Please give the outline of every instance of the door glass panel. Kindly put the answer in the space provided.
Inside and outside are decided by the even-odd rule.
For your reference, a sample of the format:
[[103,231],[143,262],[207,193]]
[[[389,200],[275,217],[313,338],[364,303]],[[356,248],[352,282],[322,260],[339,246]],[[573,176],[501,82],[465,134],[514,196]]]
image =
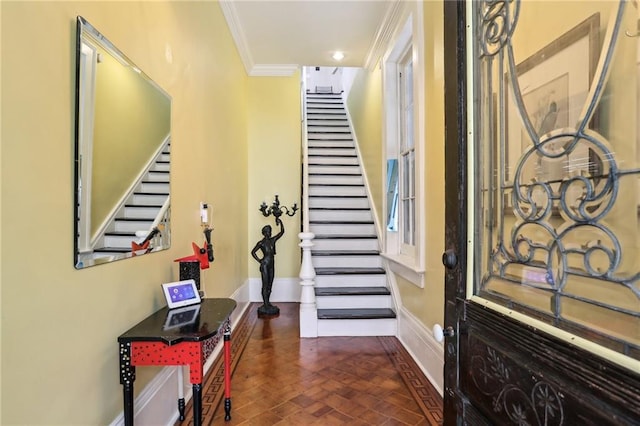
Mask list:
[[478,35],[474,45],[474,117],[475,235],[474,294],[640,360],[640,82],[640,43],[637,6],[631,2],[473,1],[474,33]]

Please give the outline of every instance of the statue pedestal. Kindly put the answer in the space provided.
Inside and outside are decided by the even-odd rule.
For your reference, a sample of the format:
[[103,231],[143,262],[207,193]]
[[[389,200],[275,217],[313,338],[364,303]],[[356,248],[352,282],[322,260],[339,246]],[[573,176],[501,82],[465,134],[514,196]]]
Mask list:
[[261,317],[270,317],[279,315],[280,311],[278,307],[274,305],[268,304],[270,305],[266,305],[262,304],[258,309],[258,316]]

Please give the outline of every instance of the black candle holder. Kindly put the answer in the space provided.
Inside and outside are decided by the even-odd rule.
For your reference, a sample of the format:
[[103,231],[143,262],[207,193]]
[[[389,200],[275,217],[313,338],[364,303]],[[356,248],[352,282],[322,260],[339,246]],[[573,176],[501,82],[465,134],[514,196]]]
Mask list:
[[275,217],[277,223],[280,217],[284,214],[291,217],[295,215],[296,211],[299,210],[295,202],[291,208],[291,210],[285,206],[280,205],[279,197],[276,193],[273,203],[269,207],[264,201],[261,205],[259,209],[265,217],[272,215]]

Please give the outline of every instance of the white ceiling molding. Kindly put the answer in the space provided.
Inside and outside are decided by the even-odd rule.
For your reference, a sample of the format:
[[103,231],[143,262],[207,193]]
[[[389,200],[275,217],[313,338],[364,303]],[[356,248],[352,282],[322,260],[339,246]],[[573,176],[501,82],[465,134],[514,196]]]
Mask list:
[[382,23],[378,29],[373,43],[367,55],[364,65],[368,70],[373,71],[383,55],[388,48],[388,46],[395,32],[402,15],[402,1],[396,0],[390,3]]
[[247,41],[234,4],[233,0],[220,0],[219,3],[230,31],[235,42],[235,44],[245,68],[246,72],[250,75],[254,67],[254,64]]
[[289,65],[254,65],[249,74],[249,76],[260,76],[285,77],[292,76],[300,68],[299,65],[291,64]]

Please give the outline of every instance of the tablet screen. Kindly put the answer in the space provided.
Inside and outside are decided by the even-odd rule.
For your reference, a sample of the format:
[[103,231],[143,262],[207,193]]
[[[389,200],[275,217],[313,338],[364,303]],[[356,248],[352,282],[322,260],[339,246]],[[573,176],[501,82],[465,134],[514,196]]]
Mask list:
[[162,284],[163,289],[168,307],[173,308],[195,304],[201,302],[201,301],[194,279]]

